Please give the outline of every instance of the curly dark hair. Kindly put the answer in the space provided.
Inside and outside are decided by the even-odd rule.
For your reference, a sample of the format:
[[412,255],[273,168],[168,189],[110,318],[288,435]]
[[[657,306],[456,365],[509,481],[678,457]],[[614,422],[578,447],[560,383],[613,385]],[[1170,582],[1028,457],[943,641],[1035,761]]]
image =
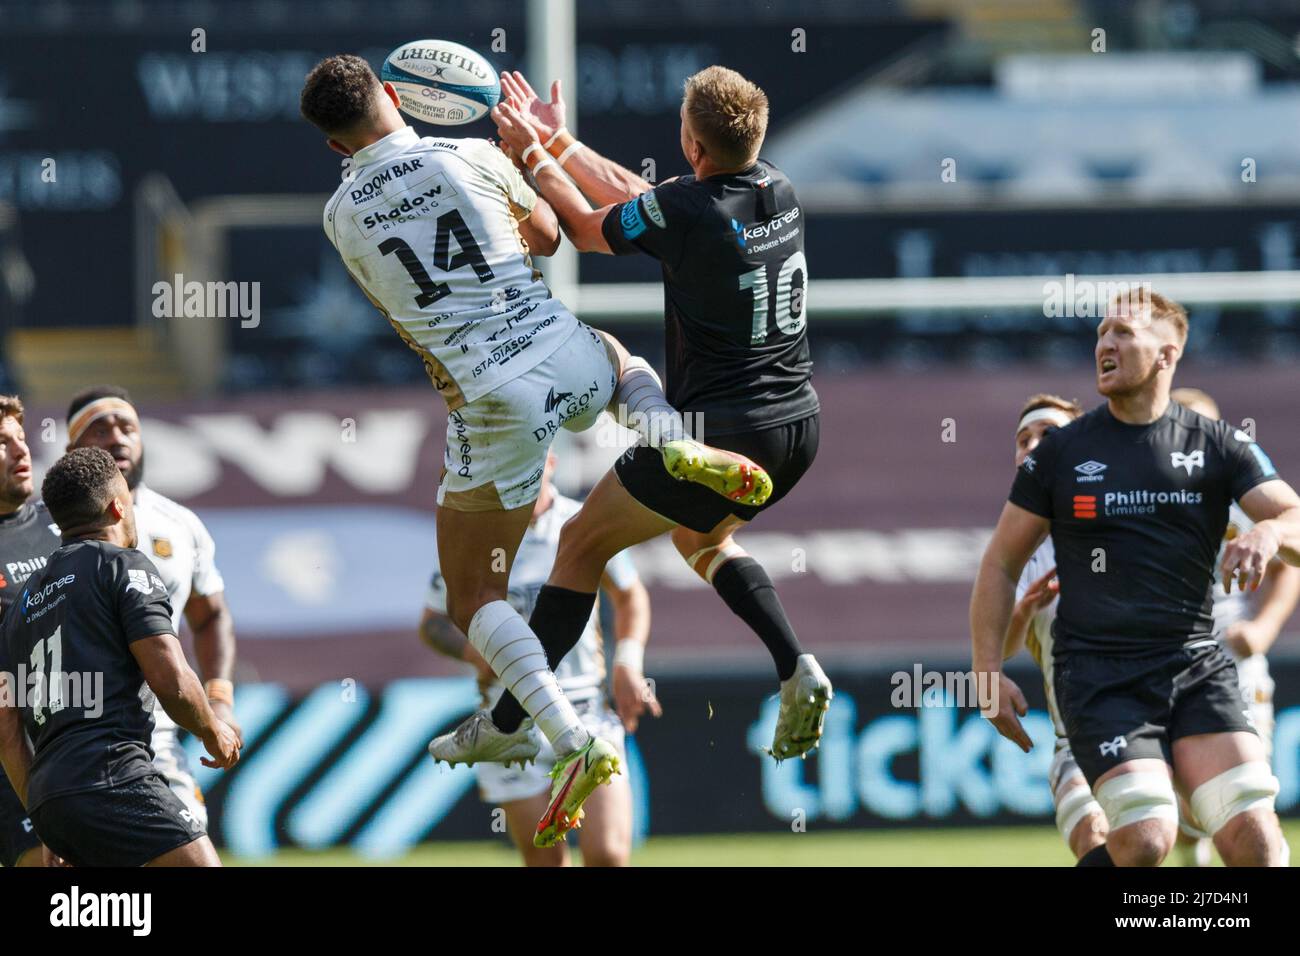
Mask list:
[[376,110],[376,96],[381,87],[380,81],[366,60],[351,54],[331,56],[317,64],[306,77],[300,100],[300,111],[305,118],[328,135],[333,136],[347,133],[374,115]]
[[114,492],[116,483],[122,476],[113,458],[101,448],[83,447],[69,452],[56,461],[47,472],[42,484],[42,496],[52,518],[61,529],[80,528],[97,524]]

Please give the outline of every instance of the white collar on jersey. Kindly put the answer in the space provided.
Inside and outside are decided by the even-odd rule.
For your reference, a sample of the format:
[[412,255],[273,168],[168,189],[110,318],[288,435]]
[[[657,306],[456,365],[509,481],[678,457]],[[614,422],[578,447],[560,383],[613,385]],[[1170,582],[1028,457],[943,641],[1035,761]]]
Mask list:
[[343,177],[346,178],[353,169],[384,161],[408,149],[418,141],[419,137],[416,131],[409,125],[393,132],[344,159],[342,165]]

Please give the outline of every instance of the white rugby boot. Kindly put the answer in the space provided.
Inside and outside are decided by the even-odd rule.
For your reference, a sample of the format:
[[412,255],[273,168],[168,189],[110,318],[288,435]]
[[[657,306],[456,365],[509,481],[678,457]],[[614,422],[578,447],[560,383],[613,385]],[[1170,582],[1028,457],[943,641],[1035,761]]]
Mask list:
[[778,761],[798,756],[804,756],[818,745],[823,732],[824,718],[833,695],[831,684],[811,653],[798,656],[794,674],[781,684],[779,712],[772,746],[770,752]]
[[462,763],[472,766],[475,762],[490,762],[508,764],[516,762],[522,767],[536,759],[540,749],[532,718],[526,718],[514,733],[505,733],[498,729],[492,721],[490,711],[485,709],[473,713],[452,732],[434,738],[428,745],[428,751],[435,760],[445,761],[452,766]]

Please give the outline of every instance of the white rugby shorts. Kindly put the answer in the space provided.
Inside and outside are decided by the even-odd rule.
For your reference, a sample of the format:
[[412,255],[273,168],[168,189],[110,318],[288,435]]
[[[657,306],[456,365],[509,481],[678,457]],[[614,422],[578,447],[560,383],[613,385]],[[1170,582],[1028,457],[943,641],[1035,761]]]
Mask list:
[[612,399],[617,379],[617,360],[603,338],[580,321],[571,335],[551,356],[527,372],[448,414],[444,470],[437,497],[438,505],[460,511],[511,510],[531,503],[537,498],[549,446],[561,428],[577,432],[591,427]]

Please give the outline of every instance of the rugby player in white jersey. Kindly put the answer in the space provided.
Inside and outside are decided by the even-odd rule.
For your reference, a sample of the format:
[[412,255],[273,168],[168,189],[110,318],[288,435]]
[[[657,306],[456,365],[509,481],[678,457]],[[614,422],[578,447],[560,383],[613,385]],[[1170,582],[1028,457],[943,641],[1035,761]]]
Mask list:
[[[534,839],[538,846],[551,846],[577,823],[581,803],[619,768],[616,747],[590,733],[558,686],[539,638],[507,601],[509,569],[538,495],[548,445],[558,430],[584,431],[609,405],[675,462],[688,463],[681,476],[737,501],[761,505],[772,491],[768,474],[742,456],[702,446],[683,437],[679,420],[646,362],[632,358],[616,340],[579,322],[547,289],[528,256],[552,253],[561,241],[555,216],[505,155],[485,139],[419,137],[400,115],[397,92],[358,57],[343,54],[325,59],[306,77],[300,105],[303,116],[325,134],[330,148],[344,156],[343,182],[325,207],[323,226],[348,271],[405,342],[418,354],[448,409],[445,467],[437,496],[438,559],[446,583],[448,615],[542,730],[557,754],[550,805]],[[524,724],[503,733],[482,710],[456,732],[434,740],[429,749],[436,759],[516,760],[533,757],[537,745]],[[539,601],[537,617],[550,613]]]
[[[1051,537],[1045,539],[1026,564],[1016,589],[1016,599],[1006,637],[1004,659],[1010,658],[1025,646],[1043,673],[1046,702],[1057,738],[1049,776],[1057,827],[1077,860],[1106,841],[1108,823],[1072,753],[1053,688],[1052,627],[1056,613],[1058,587]],[[1018,469],[1046,434],[1064,426],[1083,414],[1083,408],[1076,402],[1046,393],[1032,396],[1022,408],[1015,433],[1015,462]]]
[[[194,638],[194,651],[206,695],[215,715],[233,728],[242,746],[242,736],[233,714],[233,673],[236,651],[232,617],[224,599],[224,583],[215,563],[215,543],[200,519],[190,510],[147,487],[143,482],[145,454],[139,416],[126,389],[108,385],[89,388],[72,397],[67,413],[68,449],[97,446],[112,455],[132,493],[139,549],[150,558],[167,587],[176,635],[183,615]],[[175,723],[159,703],[154,709],[155,727],[151,742],[155,765],[190,812],[206,827],[207,813],[201,792],[190,771],[185,752],[179,742]]]
[[[1226,592],[1216,587],[1212,611],[1216,635],[1235,661],[1243,702],[1249,710],[1266,752],[1271,760],[1274,728],[1273,681],[1266,656],[1300,601],[1300,570],[1274,558],[1259,591],[1248,594],[1243,591]],[[1212,840],[1191,817],[1183,800],[1180,807],[1179,852],[1183,862],[1190,865],[1209,866],[1211,861]],[[1207,392],[1196,388],[1184,387],[1171,390],[1170,398],[1199,414],[1216,421],[1222,418],[1218,404]],[[1229,520],[1223,545],[1252,528],[1255,524],[1234,501],[1229,508]]]
[[[633,733],[646,710],[658,717],[660,710],[642,675],[642,661],[650,624],[649,598],[626,552],[609,563],[601,586],[613,605],[616,648],[612,673],[612,694],[617,713],[607,705],[603,687],[607,671],[599,615],[593,611],[579,644],[554,667],[558,683],[591,733],[609,741],[623,754],[624,729]],[[549,800],[549,772],[554,764],[554,751],[544,743],[535,763],[516,767],[484,762],[476,766],[481,797],[486,804],[503,809],[509,833],[527,866],[565,866],[570,862],[565,842],[544,849],[533,846],[534,823],[544,814]],[[523,617],[531,614],[554,561],[562,525],[580,509],[580,502],[557,493],[551,481],[556,456],[549,454],[538,498],[510,574],[508,600]],[[631,787],[624,777],[617,777],[586,800],[579,841],[585,866],[625,866],[630,858],[633,826]],[[488,706],[494,705],[504,691],[496,676],[446,614],[445,578],[435,569],[420,624],[421,637],[433,650],[475,666]]]

